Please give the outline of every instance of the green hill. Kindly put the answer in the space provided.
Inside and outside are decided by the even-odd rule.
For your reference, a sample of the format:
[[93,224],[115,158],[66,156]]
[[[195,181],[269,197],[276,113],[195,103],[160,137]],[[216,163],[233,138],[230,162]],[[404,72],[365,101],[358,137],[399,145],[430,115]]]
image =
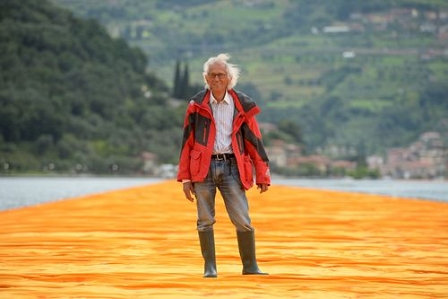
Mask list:
[[324,1],[286,0],[206,1],[192,0],[151,1],[127,0],[112,2],[99,2],[76,0],[52,0],[84,17],[95,18],[105,25],[112,36],[121,37],[144,50],[149,58],[149,69],[155,72],[170,85],[172,81],[175,62],[181,59],[190,65],[191,79],[194,83],[202,83],[201,66],[206,58],[219,52],[229,52],[243,69],[240,88],[255,87],[260,95],[257,99],[265,109],[259,120],[276,123],[289,118],[301,126],[309,151],[337,146],[357,147],[363,145],[368,153],[382,153],[386,148],[408,144],[426,130],[447,131],[448,75],[448,37],[448,2],[441,0],[380,0],[364,1],[346,0]]
[[18,1],[4,0],[0,2],[0,69],[0,165],[5,173],[45,171],[104,173],[113,170],[123,174],[141,172],[143,162],[140,155],[145,152],[153,152],[159,156],[159,162],[176,161],[178,154],[179,135],[183,117],[183,108],[173,108],[168,105],[167,86],[155,76],[146,71],[147,57],[139,48],[131,48],[123,39],[112,39],[106,31],[97,21],[81,19],[47,1],[35,0]]

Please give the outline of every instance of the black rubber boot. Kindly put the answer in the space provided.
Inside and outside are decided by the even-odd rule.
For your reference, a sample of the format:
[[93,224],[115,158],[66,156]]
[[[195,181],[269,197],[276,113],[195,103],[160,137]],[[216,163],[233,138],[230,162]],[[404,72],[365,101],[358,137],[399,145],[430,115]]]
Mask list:
[[216,278],[217,276],[216,258],[215,254],[215,250],[214,231],[212,230],[205,231],[198,231],[202,255],[204,259],[204,273],[203,278]]
[[255,248],[255,244],[254,231],[246,231],[242,232],[237,230],[237,236],[239,251],[241,258],[243,266],[242,275],[269,275],[261,271],[258,267],[256,259]]

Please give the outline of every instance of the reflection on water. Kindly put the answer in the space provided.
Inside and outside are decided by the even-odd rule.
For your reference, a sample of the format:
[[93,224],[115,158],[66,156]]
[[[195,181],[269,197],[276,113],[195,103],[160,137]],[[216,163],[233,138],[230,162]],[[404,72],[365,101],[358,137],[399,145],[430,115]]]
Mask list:
[[[156,183],[164,180],[157,178],[136,178],[114,177],[4,177],[0,179],[0,210],[8,209],[38,204],[40,203],[113,190]],[[411,181],[377,180],[329,179],[305,179],[275,178],[272,183],[275,185],[282,185],[303,187],[341,191],[358,192],[389,195],[398,197],[417,198],[444,201],[448,202],[448,181]]]

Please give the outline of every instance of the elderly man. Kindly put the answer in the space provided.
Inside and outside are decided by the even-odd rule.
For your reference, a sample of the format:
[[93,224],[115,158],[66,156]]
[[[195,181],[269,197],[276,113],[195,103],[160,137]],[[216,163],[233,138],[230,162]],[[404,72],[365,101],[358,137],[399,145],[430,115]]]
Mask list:
[[228,62],[230,56],[226,54],[221,54],[210,58],[204,63],[203,75],[205,82],[205,90],[199,92],[191,98],[186,113],[183,129],[183,138],[177,180],[183,183],[183,191],[187,199],[193,202],[195,196],[197,208],[197,225],[202,255],[204,259],[204,277],[217,277],[214,234],[213,227],[215,223],[215,197],[217,188],[223,197],[228,216],[236,229],[238,245],[243,267],[242,274],[267,275],[259,269],[256,260],[254,230],[251,224],[248,202],[246,192],[254,183],[254,168],[257,187],[261,193],[267,191],[270,184],[269,161],[262,142],[259,127],[255,117],[260,111],[259,107],[246,95],[233,89],[238,80],[240,71],[238,67]]

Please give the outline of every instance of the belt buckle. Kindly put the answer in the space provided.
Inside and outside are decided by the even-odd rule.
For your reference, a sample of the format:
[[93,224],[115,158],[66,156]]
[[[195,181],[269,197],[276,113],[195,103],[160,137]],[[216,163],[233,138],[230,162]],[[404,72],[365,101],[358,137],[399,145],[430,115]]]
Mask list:
[[[214,160],[220,161],[224,161],[222,160],[226,161],[226,157],[225,154],[216,154],[216,159]],[[219,157],[221,156],[222,158]]]

